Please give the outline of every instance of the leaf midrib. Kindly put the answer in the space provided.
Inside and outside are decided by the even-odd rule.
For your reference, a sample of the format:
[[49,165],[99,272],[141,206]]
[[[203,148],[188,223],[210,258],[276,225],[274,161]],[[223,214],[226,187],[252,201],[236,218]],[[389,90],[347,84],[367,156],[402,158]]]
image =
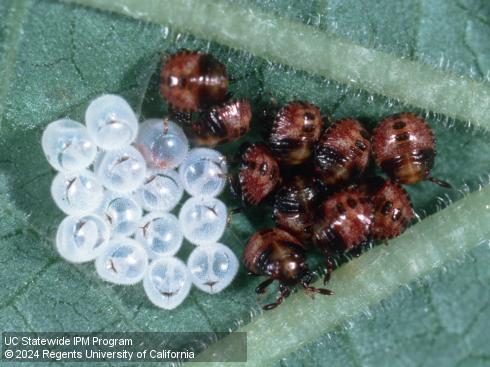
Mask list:
[[329,79],[393,99],[422,110],[438,113],[485,128],[490,130],[490,84],[436,69],[432,66],[415,61],[400,58],[394,55],[370,49],[337,37],[312,26],[282,18],[251,7],[245,9],[222,0],[164,0],[160,1],[134,0],[109,1],[105,0],[63,0],[114,12],[165,26],[234,48],[243,50],[268,60],[325,77]]

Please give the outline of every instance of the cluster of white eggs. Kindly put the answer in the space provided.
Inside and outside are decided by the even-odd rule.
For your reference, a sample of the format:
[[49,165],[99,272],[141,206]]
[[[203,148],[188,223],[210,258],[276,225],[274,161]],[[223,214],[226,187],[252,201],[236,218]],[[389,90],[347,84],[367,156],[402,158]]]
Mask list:
[[[186,298],[192,285],[208,293],[218,293],[230,284],[238,270],[238,259],[228,247],[218,242],[224,232],[229,217],[224,203],[216,198],[223,190],[226,183],[227,167],[225,158],[217,151],[205,148],[189,149],[188,139],[181,128],[169,119],[149,119],[140,124],[133,110],[122,97],[114,95],[104,95],[91,102],[86,111],[84,124],[68,119],[57,120],[48,125],[42,137],[42,148],[49,162],[58,172],[51,185],[51,194],[58,207],[68,215],[59,226],[56,239],[56,247],[61,256],[70,262],[79,263],[95,260],[96,271],[101,278],[112,283],[128,285],[137,283],[142,280],[147,297],[156,305],[165,309],[174,309]],[[196,246],[185,263],[175,256],[181,247],[184,237]],[[191,196],[181,207],[178,218],[171,213],[183,197],[184,189]]]

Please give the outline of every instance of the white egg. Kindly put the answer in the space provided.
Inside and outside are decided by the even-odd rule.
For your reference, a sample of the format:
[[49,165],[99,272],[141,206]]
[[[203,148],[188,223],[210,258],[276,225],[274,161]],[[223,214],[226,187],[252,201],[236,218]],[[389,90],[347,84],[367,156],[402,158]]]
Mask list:
[[116,284],[127,285],[134,284],[142,280],[146,272],[148,265],[148,256],[143,246],[133,239],[127,238],[118,238],[110,241],[105,247],[103,252],[95,261],[96,270],[98,274],[102,279]]
[[224,203],[217,199],[213,198],[190,198],[183,205],[179,213],[179,219],[185,238],[195,245],[214,243],[218,241],[223,234],[226,227],[228,217],[227,214],[227,209]]
[[104,152],[95,164],[95,172],[101,183],[111,191],[124,193],[134,191],[144,182],[146,174],[146,164],[143,157],[138,150],[131,146],[129,146],[116,150]]
[[103,198],[103,187],[93,173],[87,170],[84,170],[76,173],[67,173],[61,172],[57,174],[52,183],[51,188],[51,194],[55,202],[60,209],[66,213],[74,215],[89,213],[99,207]]
[[137,135],[138,131],[138,122],[135,113],[127,102],[121,96],[110,95],[103,95],[93,100],[88,107],[85,114],[85,121],[87,126],[88,132],[93,140],[97,145],[105,150],[114,150],[127,146],[133,142]]
[[56,246],[59,253],[62,257],[68,261],[76,263],[80,263],[94,260],[95,258],[99,256],[108,242],[110,234],[109,228],[105,221],[100,217],[94,214],[89,214],[84,216],[68,216],[59,225],[56,237]]
[[162,170],[158,171],[150,171],[143,183],[138,189],[135,194],[136,199],[145,210],[150,211],[170,211],[176,206],[182,197],[184,189],[179,176],[175,170]]
[[216,244],[204,245],[196,247],[190,255],[187,264],[189,270],[191,274],[191,278],[195,286],[205,292],[213,294],[221,292],[224,289],[233,281],[238,271],[239,263],[237,258],[230,248],[220,243],[214,243]]
[[152,212],[141,219],[136,232],[135,237],[147,250],[150,259],[153,259],[164,256],[171,256],[177,253],[181,246],[183,241],[183,234],[178,220],[173,214],[161,212],[162,213]]
[[63,119],[52,122],[48,125],[44,131],[42,138],[42,148],[47,159],[51,166],[57,170],[69,172],[79,171],[89,166],[94,160],[97,151],[96,146],[91,139],[85,126],[78,122],[68,119]]
[[181,127],[167,118],[163,119],[150,119],[143,122],[140,126],[139,132],[136,140],[135,145],[144,156],[149,167],[158,170],[175,168],[184,160],[188,152],[189,146],[188,140]]
[[195,148],[190,151],[186,159],[179,167],[179,173],[185,189],[191,196],[202,197],[216,197],[222,192],[226,184],[227,176],[227,170],[226,159],[222,154],[215,150],[207,148]]
[[179,259],[172,257],[164,257],[153,261],[150,265],[143,281],[143,285],[146,293],[150,301],[157,306],[168,310],[176,308],[184,301],[188,294],[192,285],[189,272],[185,264]]
[[100,208],[98,209],[98,213],[107,221],[111,230],[111,237],[127,237],[132,235],[136,231],[142,216],[142,207],[131,197],[111,192],[106,192],[105,197]]

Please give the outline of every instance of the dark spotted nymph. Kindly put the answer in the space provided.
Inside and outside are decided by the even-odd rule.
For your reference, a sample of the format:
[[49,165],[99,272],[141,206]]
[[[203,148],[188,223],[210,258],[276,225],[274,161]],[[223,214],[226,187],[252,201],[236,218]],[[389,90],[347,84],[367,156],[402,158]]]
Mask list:
[[313,227],[313,242],[323,253],[325,257],[327,268],[325,280],[327,282],[333,269],[333,256],[344,253],[350,252],[356,250],[361,245],[369,240],[373,221],[373,205],[368,195],[363,191],[354,187],[352,187],[336,193],[324,200],[319,209],[318,215]]
[[299,165],[304,163],[310,158],[314,146],[319,138],[323,128],[323,122],[320,110],[317,106],[306,102],[294,101],[283,107],[277,114],[272,126],[271,132],[269,138],[269,143],[272,151],[280,162],[286,165]]
[[225,101],[228,87],[228,78],[225,66],[216,59],[213,55],[196,51],[182,50],[168,57],[161,70],[160,90],[163,98],[168,102],[172,109],[183,112],[193,112],[204,109],[210,108]]
[[391,180],[380,180],[379,184],[371,193],[371,200],[373,204],[373,221],[371,231],[371,235],[373,239],[377,239],[384,240],[396,237],[403,233],[413,220],[415,215],[409,195],[405,190],[398,182]]
[[240,163],[238,175],[238,182],[235,182],[235,188],[237,192],[241,194],[242,200],[246,203],[253,205],[257,205],[264,201],[267,197],[273,193],[281,181],[281,175],[278,161],[265,144],[258,143],[242,146],[242,153],[240,157]]
[[309,242],[311,239],[316,210],[322,195],[322,189],[320,184],[312,177],[297,175],[286,182],[277,192],[274,197],[273,216],[277,226],[285,229],[293,234],[302,241]]
[[280,295],[275,302],[263,306],[263,309],[270,310],[278,306],[291,292],[293,287],[298,285],[303,287],[306,291],[326,295],[330,295],[334,293],[328,289],[316,288],[309,285],[313,278],[312,274],[308,268],[306,261],[306,251],[305,247],[295,236],[284,230],[277,228],[268,228],[256,232],[249,240],[243,254],[243,258],[244,264],[250,275],[261,276],[265,276],[268,278],[256,288],[256,293],[264,293],[266,289],[273,281],[277,281],[279,284]]
[[369,165],[371,149],[370,135],[363,125],[357,120],[351,118],[337,121],[324,132],[316,146],[313,159],[315,171],[320,179],[328,186],[332,186],[337,187],[352,182],[359,179]]
[[391,178],[402,184],[413,184],[423,180],[428,180],[447,188],[451,187],[448,183],[434,178],[430,176],[430,171],[433,167],[436,154],[436,150],[434,134],[424,119],[412,113],[402,113],[387,117],[378,124],[373,134],[372,141],[372,150],[376,164]]
[[221,104],[201,112],[196,120],[190,123],[190,127],[187,128],[194,143],[201,146],[207,146],[212,147],[224,143],[236,141],[245,135],[249,131],[252,118],[252,109],[249,101],[244,99],[238,99],[225,102]]

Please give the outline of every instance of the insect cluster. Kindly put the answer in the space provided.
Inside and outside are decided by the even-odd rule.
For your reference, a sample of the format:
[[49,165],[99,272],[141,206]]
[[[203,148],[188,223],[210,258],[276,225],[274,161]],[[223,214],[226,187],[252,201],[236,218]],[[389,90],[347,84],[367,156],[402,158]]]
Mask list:
[[[160,93],[169,106],[169,116],[162,119],[150,119],[140,123],[128,103],[117,95],[104,95],[91,102],[85,114],[86,126],[69,119],[58,120],[48,125],[42,137],[42,146],[49,163],[59,172],[52,182],[51,194],[58,207],[68,215],[58,227],[56,246],[61,256],[73,263],[94,261],[100,278],[113,283],[130,285],[142,281],[148,297],[156,306],[172,310],[184,301],[193,285],[208,293],[218,293],[231,283],[238,271],[238,260],[229,247],[219,243],[230,217],[229,209],[217,198],[223,191],[228,180],[245,207],[270,204],[276,227],[258,230],[249,240],[244,249],[243,262],[250,275],[268,277],[255,290],[262,294],[271,283],[278,281],[280,294],[276,301],[264,306],[266,310],[275,308],[299,285],[310,293],[333,295],[331,290],[309,286],[314,276],[307,263],[307,253],[315,248],[324,255],[326,267],[325,282],[329,280],[336,256],[345,253],[358,254],[365,243],[375,240],[386,240],[400,235],[414,219],[414,213],[409,196],[401,185],[429,180],[446,187],[450,185],[429,175],[435,159],[435,141],[432,131],[423,119],[409,112],[387,117],[370,133],[357,118],[349,118],[326,124],[319,108],[310,102],[293,101],[280,108],[269,122],[265,141],[243,144],[238,155],[238,165],[228,167],[226,157],[211,147],[240,139],[251,129],[252,107],[248,100],[231,98],[226,67],[210,54],[188,51],[181,51],[168,57],[161,70]],[[184,238],[195,246],[186,264],[176,257]],[[190,197],[182,204],[177,217],[170,212],[181,202],[185,190]],[[188,136],[199,147],[189,150]],[[376,167],[384,173],[386,179],[376,174]]]
[[[259,232],[251,238],[245,250],[245,263],[252,274],[270,277],[256,289],[259,294],[274,280],[279,281],[281,294],[275,303],[264,306],[266,310],[276,307],[290,292],[290,286],[298,284],[311,291],[308,284],[312,277],[305,264],[305,248],[310,245],[319,250],[325,258],[326,270],[324,281],[328,281],[334,266],[334,257],[342,253],[360,254],[363,245],[375,240],[386,240],[402,234],[412,221],[415,214],[408,194],[400,184],[414,184],[423,180],[430,180],[448,188],[448,183],[430,177],[429,173],[434,163],[435,151],[435,141],[431,130],[424,120],[414,114],[406,113],[390,116],[380,122],[371,135],[359,120],[350,118],[337,121],[324,129],[319,113],[313,118],[304,114],[304,127],[310,121],[318,119],[319,135],[311,134],[311,127],[304,133],[291,137],[298,123],[296,117],[289,120],[291,128],[278,135],[275,131],[286,123],[284,110],[302,108],[294,101],[282,109],[274,120],[269,142],[272,152],[280,152],[275,156],[281,169],[284,184],[277,188],[273,200],[273,215],[278,228]],[[376,175],[373,163],[389,177],[384,179]],[[301,162],[300,170],[293,169],[299,155]],[[284,271],[291,268],[303,270],[294,273]],[[284,230],[295,237],[296,242],[286,236]],[[324,294],[332,294],[325,290],[319,289],[314,291]],[[298,246],[300,240],[303,247]]]
[[[48,161],[58,172],[51,185],[51,194],[58,207],[68,215],[59,225],[56,237],[56,247],[61,256],[71,262],[78,263],[94,261],[97,272],[102,279],[117,284],[131,285],[142,281],[148,298],[156,305],[165,309],[173,309],[185,300],[192,285],[208,293],[218,293],[230,284],[238,270],[238,259],[228,247],[218,242],[224,231],[228,216],[226,205],[216,198],[225,188],[227,169],[226,159],[218,152],[207,148],[189,149],[188,139],[182,128],[170,119],[150,119],[139,124],[136,115],[125,100],[115,95],[104,95],[91,102],[86,111],[85,125],[67,118],[51,122],[43,132],[42,147]],[[196,246],[185,263],[175,256],[181,247],[184,238]],[[171,212],[182,199],[185,190],[191,196],[183,204],[177,217]]]
[[[328,295],[334,293],[329,290],[309,286],[313,276],[306,262],[306,252],[315,247],[324,255],[326,267],[325,283],[329,278],[334,266],[334,256],[345,253],[359,254],[364,244],[374,240],[386,240],[400,235],[414,219],[414,213],[410,199],[402,184],[413,184],[428,179],[445,187],[450,185],[429,175],[435,156],[435,141],[432,131],[423,119],[411,112],[388,116],[370,133],[357,118],[348,118],[326,124],[319,108],[310,102],[293,101],[280,108],[269,123],[266,139],[242,147],[239,157],[240,162],[233,186],[246,206],[272,203],[272,214],[277,226],[258,231],[250,239],[244,250],[243,261],[250,274],[266,276],[266,280],[257,287],[257,293],[262,293],[274,280],[279,282],[280,297],[263,309],[271,309],[280,304],[296,285],[302,286],[306,291]],[[211,55],[198,52],[182,51],[169,57],[161,72],[161,94],[180,116],[180,120],[196,144],[210,146],[239,139],[249,131],[252,118],[250,102],[229,99],[227,69]],[[377,175],[380,169],[387,178]]]

